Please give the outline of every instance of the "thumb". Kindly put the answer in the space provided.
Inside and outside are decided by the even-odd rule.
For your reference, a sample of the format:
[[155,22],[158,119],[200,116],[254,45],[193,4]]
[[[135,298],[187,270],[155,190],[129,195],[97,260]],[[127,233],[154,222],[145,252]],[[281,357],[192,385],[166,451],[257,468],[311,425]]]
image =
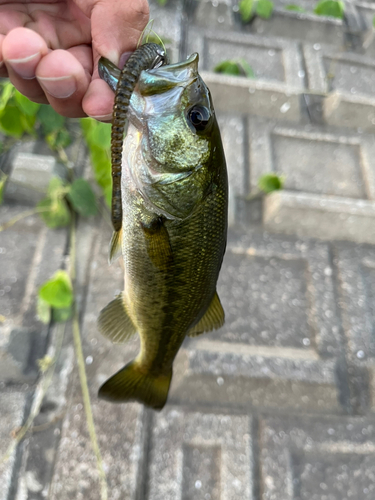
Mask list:
[[135,50],[141,35],[149,19],[149,6],[147,0],[75,0],[79,6],[91,20],[91,27],[93,51],[94,55],[103,56],[111,60],[114,64],[118,65],[120,57],[124,52],[131,52]]

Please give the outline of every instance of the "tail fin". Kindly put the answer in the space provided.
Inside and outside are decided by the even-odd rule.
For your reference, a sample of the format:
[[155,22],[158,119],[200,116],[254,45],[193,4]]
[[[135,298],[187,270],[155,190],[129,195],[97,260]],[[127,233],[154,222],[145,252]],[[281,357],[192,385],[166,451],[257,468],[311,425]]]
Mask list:
[[132,361],[103,384],[99,390],[98,397],[114,402],[123,402],[135,400],[155,409],[160,410],[163,408],[167,400],[169,388],[172,376],[172,368],[168,374],[155,376],[140,369],[139,365],[136,361]]

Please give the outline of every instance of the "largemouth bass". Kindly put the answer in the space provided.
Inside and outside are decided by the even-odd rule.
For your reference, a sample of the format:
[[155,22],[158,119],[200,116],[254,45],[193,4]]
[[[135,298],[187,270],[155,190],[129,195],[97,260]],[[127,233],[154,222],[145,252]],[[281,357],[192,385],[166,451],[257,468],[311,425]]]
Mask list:
[[[138,331],[142,345],[138,356],[103,384],[99,391],[99,397],[112,401],[122,402],[135,400],[155,409],[161,409],[165,405],[172,376],[173,361],[186,335],[195,336],[221,327],[224,322],[224,312],[216,291],[216,285],[226,246],[228,193],[226,165],[219,129],[209,91],[198,73],[198,54],[193,54],[186,61],[141,72],[130,101],[127,132],[123,145],[121,186],[122,206],[122,229],[121,240],[125,274],[125,290],[101,311],[98,322],[100,332],[114,342],[124,342]],[[120,70],[106,67],[110,75],[113,89]]]

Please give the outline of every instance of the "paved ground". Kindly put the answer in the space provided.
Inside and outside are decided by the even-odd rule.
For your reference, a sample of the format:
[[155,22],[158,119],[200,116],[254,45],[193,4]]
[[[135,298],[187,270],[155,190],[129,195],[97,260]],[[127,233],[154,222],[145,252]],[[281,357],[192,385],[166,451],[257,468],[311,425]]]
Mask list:
[[[313,16],[313,1],[298,0],[308,12],[303,14],[286,11],[287,0],[278,0],[271,20],[255,19],[251,26],[241,26],[235,2],[186,0],[184,4],[171,0],[165,8],[152,5],[156,31],[168,39],[174,61],[198,49],[202,74],[212,91],[224,139],[230,179],[230,223],[229,242],[218,288],[226,313],[226,325],[220,331],[186,341],[178,355],[169,401],[163,411],[157,414],[136,404],[112,405],[96,399],[97,387],[137,352],[138,342],[115,348],[96,331],[97,312],[123,287],[120,265],[107,266],[107,248],[111,230],[104,221],[79,222],[78,289],[85,357],[94,413],[112,500],[371,500],[375,498],[375,251],[375,148],[375,71],[372,23],[375,3],[347,2],[345,21]],[[58,326],[44,327],[35,317],[36,288],[66,262],[67,232],[46,230],[37,217],[27,218],[0,235],[0,312],[6,319],[0,328],[0,456],[11,442],[10,432],[24,422],[41,394],[36,360],[54,349],[62,335]],[[70,332],[68,326],[55,376],[31,432],[5,463],[0,463],[0,500],[100,500],[99,483],[85,421]],[[42,182],[46,175],[59,167],[44,149],[32,144],[20,147],[6,165],[13,168],[13,179]],[[256,80],[212,74],[213,65],[228,57],[244,57],[255,70]],[[262,199],[255,195],[258,177],[272,170],[286,176],[285,190]],[[26,195],[14,184],[8,188],[7,202],[1,209],[0,224],[26,208],[15,202]],[[76,167],[88,173],[83,147],[76,145]]]

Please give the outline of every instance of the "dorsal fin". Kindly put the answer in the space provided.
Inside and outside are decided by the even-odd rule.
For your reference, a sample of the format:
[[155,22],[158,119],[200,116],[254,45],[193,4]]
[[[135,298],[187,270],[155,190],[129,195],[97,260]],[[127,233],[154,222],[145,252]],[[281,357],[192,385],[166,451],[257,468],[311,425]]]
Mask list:
[[207,332],[220,328],[224,324],[225,320],[225,314],[219,298],[217,292],[215,292],[214,296],[209,306],[204,315],[196,325],[188,331],[187,336],[194,337]]
[[98,329],[102,335],[110,340],[114,343],[121,343],[125,342],[131,338],[131,336],[135,334],[137,330],[127,312],[125,306],[122,293],[120,293],[117,297],[108,304],[100,313],[98,320]]

